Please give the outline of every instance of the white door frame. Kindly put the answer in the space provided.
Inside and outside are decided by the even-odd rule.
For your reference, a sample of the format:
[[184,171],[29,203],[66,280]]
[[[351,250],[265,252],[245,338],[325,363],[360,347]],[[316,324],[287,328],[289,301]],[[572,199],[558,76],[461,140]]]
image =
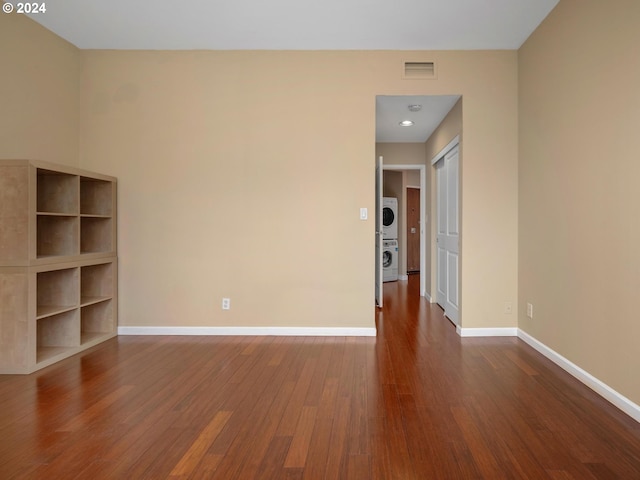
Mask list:
[[383,164],[383,170],[393,171],[420,170],[420,232],[421,236],[420,247],[420,295],[429,298],[426,291],[426,236],[426,193],[427,189],[426,182],[426,165],[412,164]]
[[383,203],[382,199],[383,195],[383,157],[379,156],[376,160],[375,195],[375,300],[377,307],[383,307],[383,232],[382,219]]
[[431,162],[431,166],[433,166],[441,159],[452,149],[457,145],[459,145],[460,141],[459,140],[460,135],[456,135],[441,151],[432,158]]

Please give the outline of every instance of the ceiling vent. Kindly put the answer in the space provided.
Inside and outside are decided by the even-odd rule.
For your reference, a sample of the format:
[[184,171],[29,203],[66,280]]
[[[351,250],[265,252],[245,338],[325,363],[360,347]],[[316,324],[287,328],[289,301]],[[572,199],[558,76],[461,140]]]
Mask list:
[[422,62],[404,61],[403,64],[403,79],[432,79],[436,78],[435,62]]

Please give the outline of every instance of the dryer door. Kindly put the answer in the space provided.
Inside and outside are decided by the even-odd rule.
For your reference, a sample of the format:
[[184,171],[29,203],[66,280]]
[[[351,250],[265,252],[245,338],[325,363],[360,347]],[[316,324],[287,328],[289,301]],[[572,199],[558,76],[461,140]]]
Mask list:
[[383,210],[383,224],[386,228],[392,225],[395,219],[395,215],[392,208],[388,207],[384,207]]

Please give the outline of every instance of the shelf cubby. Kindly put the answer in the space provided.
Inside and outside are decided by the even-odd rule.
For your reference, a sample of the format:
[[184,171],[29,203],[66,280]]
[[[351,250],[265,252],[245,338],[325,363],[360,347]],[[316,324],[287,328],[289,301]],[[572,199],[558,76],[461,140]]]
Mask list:
[[39,319],[37,325],[36,363],[40,363],[59,355],[64,354],[71,350],[80,346],[80,335],[79,314],[77,309],[71,311]]
[[37,235],[36,244],[38,258],[53,256],[70,256],[79,254],[79,222],[78,217],[74,216],[50,215],[37,215]]
[[85,344],[114,331],[114,322],[113,301],[109,299],[85,306],[81,307],[81,343]]
[[40,318],[73,309],[78,307],[79,303],[79,273],[78,268],[63,269],[41,272],[36,274],[36,317]]
[[85,215],[106,216],[111,216],[113,207],[113,183],[108,181],[85,177],[80,177],[80,213]]
[[104,253],[112,251],[112,240],[113,222],[111,218],[85,217],[81,217],[80,247],[80,254],[95,253]]
[[81,267],[81,305],[84,306],[109,299],[114,296],[114,263],[103,263],[105,264],[89,265]]
[[37,212],[44,213],[54,213],[76,215],[79,213],[79,192],[78,177],[74,175],[42,169],[37,169]]

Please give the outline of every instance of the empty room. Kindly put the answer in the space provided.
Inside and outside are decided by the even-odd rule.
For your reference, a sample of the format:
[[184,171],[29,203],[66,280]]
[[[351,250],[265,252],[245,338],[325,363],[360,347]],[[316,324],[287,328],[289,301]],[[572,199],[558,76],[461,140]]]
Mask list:
[[[270,2],[74,0],[24,3],[0,1],[0,362],[0,479],[640,479],[640,317],[635,308],[640,282],[640,135],[640,55],[640,3],[635,0],[441,0]],[[388,230],[386,206],[391,207],[398,226]]]

